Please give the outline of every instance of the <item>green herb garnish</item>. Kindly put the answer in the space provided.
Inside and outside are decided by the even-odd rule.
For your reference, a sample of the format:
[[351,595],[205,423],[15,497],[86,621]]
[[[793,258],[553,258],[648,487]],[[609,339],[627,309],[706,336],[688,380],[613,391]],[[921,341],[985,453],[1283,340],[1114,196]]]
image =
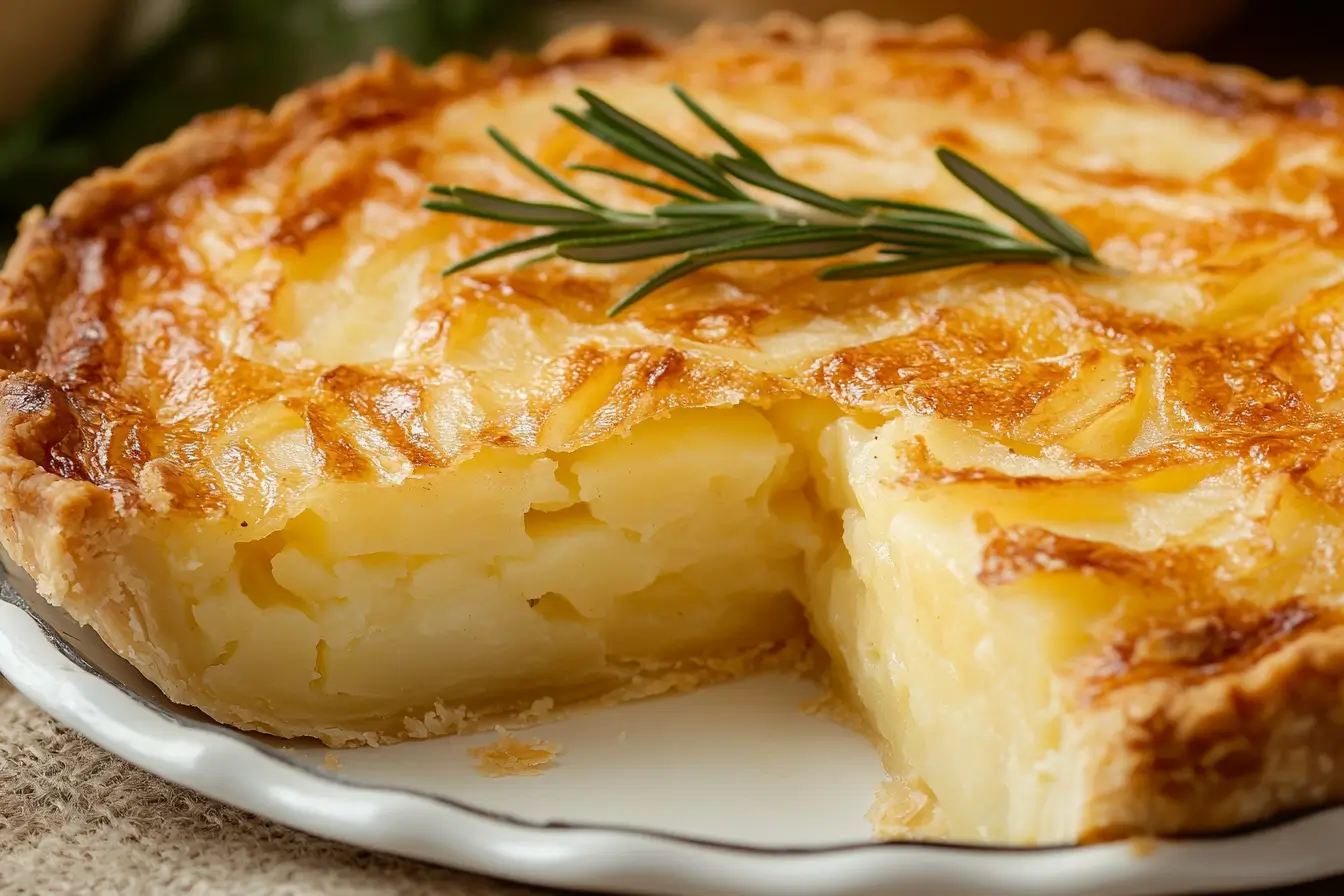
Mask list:
[[[500,244],[456,263],[444,271],[445,277],[499,257],[534,252],[525,264],[556,256],[587,263],[614,264],[670,256],[683,256],[643,282],[607,311],[611,317],[668,283],[708,266],[737,260],[832,258],[877,245],[880,259],[828,266],[817,272],[821,280],[851,280],[884,277],[974,264],[1014,262],[1057,263],[1092,271],[1108,271],[1080,232],[1062,219],[1037,206],[953,150],[941,147],[935,151],[940,162],[955,178],[1040,241],[1025,240],[982,219],[944,208],[877,198],[838,198],[781,175],[754,149],[678,87],[672,89],[679,100],[733,152],[698,156],[584,89],[576,91],[587,107],[580,112],[557,106],[554,111],[570,123],[629,158],[654,167],[676,181],[674,185],[606,167],[573,164],[569,169],[599,174],[662,193],[670,200],[644,213],[613,208],[590,197],[529,156],[493,127],[487,133],[505,152],[569,200],[566,204],[525,201],[460,186],[430,186],[430,192],[444,198],[426,200],[425,209],[551,229],[539,234]],[[793,201],[790,207],[762,202],[743,190],[747,185]]]

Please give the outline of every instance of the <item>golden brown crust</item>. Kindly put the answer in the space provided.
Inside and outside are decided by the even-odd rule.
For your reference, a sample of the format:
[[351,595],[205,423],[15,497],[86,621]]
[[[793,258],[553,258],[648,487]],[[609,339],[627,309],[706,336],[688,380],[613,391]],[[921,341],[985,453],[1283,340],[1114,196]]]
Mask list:
[[[268,114],[238,110],[205,117],[116,171],[101,171],[26,218],[0,280],[0,529],[7,549],[41,586],[175,697],[174,681],[145,630],[121,547],[156,515],[228,515],[232,499],[205,458],[240,411],[271,402],[297,414],[327,478],[377,479],[392,459],[415,472],[454,465],[488,444],[539,452],[587,445],[675,408],[820,397],[851,413],[934,416],[1037,451],[1060,441],[1059,427],[1041,419],[1052,398],[1120,356],[1127,381],[1087,424],[1144,400],[1167,429],[1100,450],[1076,448],[1069,460],[1085,485],[1134,480],[1174,466],[1232,462],[1254,483],[1285,475],[1331,515],[1344,508],[1335,452],[1343,440],[1339,288],[1322,258],[1343,249],[1344,157],[1339,126],[1343,95],[1084,34],[1064,51],[1035,36],[1013,44],[991,42],[958,20],[917,28],[839,15],[819,24],[775,15],[754,26],[708,26],[688,43],[663,48],[633,33],[599,26],[559,37],[536,58],[450,59],[422,71],[392,56],[290,96]],[[1120,287],[1046,269],[945,272],[846,288],[817,284],[800,264],[705,272],[607,326],[600,311],[628,281],[560,265],[444,281],[409,314],[395,363],[304,354],[302,321],[283,334],[288,271],[341,251],[343,235],[419,232],[462,249],[506,235],[507,228],[413,217],[422,187],[463,134],[433,130],[435,118],[466,98],[517,97],[588,75],[617,85],[622,66],[646,82],[685,76],[696,87],[747,98],[812,77],[829,86],[819,112],[794,96],[777,116],[850,121],[865,99],[965,101],[962,117],[929,135],[974,153],[994,149],[967,112],[1001,107],[1026,121],[1039,146],[1002,161],[1046,192],[1132,277]],[[1119,631],[1083,677],[1094,703],[1081,741],[1092,758],[1092,798],[1079,828],[1085,838],[1215,829],[1344,796],[1344,766],[1330,760],[1344,742],[1344,632],[1317,592],[1262,608],[1200,609],[1184,629],[1163,613]],[[986,552],[982,581],[997,588],[1045,571],[1071,570],[1221,601],[1222,570],[1202,554],[1115,550],[1007,528]],[[1142,145],[1112,159],[1054,120],[1091,103],[1184,127],[1177,141],[1224,141],[1227,158],[1203,171]],[[550,336],[528,388],[498,389],[471,364],[494,328],[519,323]],[[1320,275],[1282,305],[1235,290],[1288,255]],[[885,158],[897,138],[859,126],[785,135],[825,149],[830,139],[859,161]],[[944,469],[925,458],[911,481],[1032,488],[1031,478],[971,467]],[[455,420],[447,433],[426,410],[442,391],[454,395]],[[843,332],[816,350],[795,348],[819,323]],[[224,226],[231,245],[217,256],[194,227]],[[250,193],[267,205],[259,216],[232,202]],[[1289,294],[1300,284],[1290,277],[1261,291]],[[1150,289],[1162,301],[1137,302],[1122,291]],[[565,140],[542,148],[566,157]]]
[[[1083,843],[1143,834],[1170,835],[1223,830],[1274,817],[1279,813],[1329,804],[1344,798],[1344,772],[1337,759],[1344,734],[1344,713],[1339,688],[1344,676],[1344,627],[1331,623],[1319,628],[1312,614],[1286,606],[1276,611],[1280,629],[1254,653],[1254,661],[1209,663],[1195,681],[1181,675],[1156,677],[1113,694],[1103,710],[1092,715],[1084,737],[1093,791],[1080,826]],[[1207,646],[1202,632],[1180,648],[1196,655]]]

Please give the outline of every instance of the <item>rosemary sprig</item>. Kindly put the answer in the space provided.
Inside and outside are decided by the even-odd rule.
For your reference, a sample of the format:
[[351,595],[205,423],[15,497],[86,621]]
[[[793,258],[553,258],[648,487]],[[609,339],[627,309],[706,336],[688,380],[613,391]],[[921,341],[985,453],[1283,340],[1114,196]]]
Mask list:
[[[1061,218],[1037,206],[953,150],[941,146],[935,152],[940,163],[953,177],[1039,240],[1025,240],[985,220],[945,208],[880,198],[834,196],[781,175],[763,156],[679,88],[672,87],[675,96],[702,123],[723,140],[731,152],[699,156],[584,89],[576,91],[586,107],[578,111],[559,106],[553,110],[566,121],[629,158],[647,164],[675,181],[675,185],[607,167],[582,164],[568,166],[569,170],[594,173],[661,193],[669,200],[644,212],[612,208],[585,194],[490,127],[488,134],[505,152],[573,204],[524,201],[460,186],[431,186],[430,191],[440,197],[423,203],[430,210],[551,229],[490,248],[446,268],[445,277],[499,257],[535,252],[524,264],[557,256],[586,263],[615,264],[671,256],[682,257],[644,281],[608,310],[611,317],[658,289],[701,268],[730,261],[835,257],[878,246],[879,259],[830,265],[817,272],[821,280],[859,280],[985,263],[1057,263],[1092,271],[1108,271],[1080,232]],[[782,204],[757,200],[744,188],[751,187],[791,202]]]

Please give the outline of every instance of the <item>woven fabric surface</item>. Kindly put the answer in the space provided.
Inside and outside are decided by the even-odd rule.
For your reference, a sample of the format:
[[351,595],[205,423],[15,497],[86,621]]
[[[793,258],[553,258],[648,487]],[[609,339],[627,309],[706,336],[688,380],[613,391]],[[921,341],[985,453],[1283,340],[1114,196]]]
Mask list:
[[0,894],[140,894],[310,896],[354,896],[358,894],[394,894],[448,896],[520,896],[545,892],[378,854],[314,838],[184,790],[125,763],[51,719],[0,678]]

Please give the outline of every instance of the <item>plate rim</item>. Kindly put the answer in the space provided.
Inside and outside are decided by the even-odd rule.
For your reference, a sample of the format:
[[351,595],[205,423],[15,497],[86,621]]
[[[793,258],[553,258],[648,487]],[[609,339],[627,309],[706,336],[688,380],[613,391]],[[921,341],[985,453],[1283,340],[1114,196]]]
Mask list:
[[[1226,846],[1245,853],[1246,843],[1267,837],[1288,842],[1303,840],[1303,827],[1320,827],[1325,841],[1344,833],[1344,807],[1324,807],[1242,831],[1161,843],[1151,855],[1141,855],[1130,845],[1014,847],[947,842],[893,841],[774,847],[696,837],[630,825],[534,820],[475,806],[448,796],[350,780],[304,763],[225,725],[174,714],[101,671],[47,621],[34,613],[6,575],[0,583],[0,674],[46,712],[120,758],[169,781],[280,824],[325,838],[481,874],[542,886],[636,893],[876,894],[889,888],[942,893],[1018,893],[1024,885],[1043,896],[1076,892],[1080,884],[1096,894],[1152,893],[1159,880],[1164,894],[1290,884],[1344,871],[1344,854],[1332,863],[1325,854],[1307,854],[1300,863],[1240,862],[1235,876],[1221,858],[1211,869],[1203,855]],[[360,808],[365,822],[330,815],[335,805]]]

